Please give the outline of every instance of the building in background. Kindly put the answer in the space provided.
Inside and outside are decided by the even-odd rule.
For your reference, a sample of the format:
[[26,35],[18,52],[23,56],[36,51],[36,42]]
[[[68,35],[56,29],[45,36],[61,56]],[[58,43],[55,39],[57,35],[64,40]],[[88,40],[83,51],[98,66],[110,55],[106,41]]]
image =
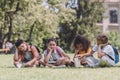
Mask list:
[[104,32],[109,32],[114,31],[120,33],[120,0],[104,0],[103,4],[105,11],[103,14],[103,19],[101,23],[97,23],[98,27],[99,25],[100,33],[101,31]]
[[[114,31],[120,33],[120,0],[100,0],[98,1],[102,2],[105,10],[103,14],[103,18],[101,22],[97,23],[100,33],[101,32],[105,33]],[[69,7],[73,8],[73,9],[79,6],[77,6],[78,0],[69,0],[69,1],[68,4],[69,2]]]

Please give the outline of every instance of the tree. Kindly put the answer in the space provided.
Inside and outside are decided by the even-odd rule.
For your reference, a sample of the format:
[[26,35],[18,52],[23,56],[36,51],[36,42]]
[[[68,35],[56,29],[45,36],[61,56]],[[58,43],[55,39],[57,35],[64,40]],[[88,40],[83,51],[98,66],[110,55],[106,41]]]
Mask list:
[[0,15],[1,13],[0,18],[0,22],[1,20],[0,25],[1,25],[0,30],[0,36],[1,34],[0,39],[0,48],[2,48],[2,46],[6,38],[7,38],[7,41],[10,41],[11,37],[13,33],[13,29],[12,31],[13,27],[13,17],[17,12],[21,10],[20,6],[20,2],[22,2],[22,0],[21,1],[19,0],[13,1],[15,0],[1,0],[0,3]]
[[[32,44],[39,45],[37,46],[42,47],[44,46],[43,41],[51,37],[58,37],[58,28],[60,21],[61,21],[66,18],[67,19],[66,15],[63,13],[61,12],[64,11],[63,6],[62,6],[60,1],[59,0],[55,0],[58,2],[54,4],[53,5],[52,2],[54,3],[54,1],[51,2],[51,3],[49,3],[49,8],[46,8],[46,7],[42,5],[42,1],[38,0],[2,0],[0,6],[1,4],[0,10],[0,14],[3,14],[1,15],[0,16],[1,21],[0,24],[1,30],[0,28],[1,42],[1,47],[6,39],[13,41],[14,41],[20,38],[23,39],[28,42]],[[57,13],[54,11],[55,7],[59,9],[59,12]],[[7,15],[6,16],[6,11],[9,14]],[[66,8],[65,12],[67,10]],[[10,23],[10,28],[9,26]],[[51,1],[47,1],[49,2]]]
[[95,25],[97,21],[100,17],[98,14],[102,13],[102,7],[101,3],[95,2],[90,2],[93,0],[90,0],[86,2],[86,0],[80,0],[79,4],[78,2],[78,7],[73,9],[69,8],[66,8],[65,3],[68,1],[66,0],[47,0],[47,2],[49,6],[47,7],[43,6],[42,3],[43,3],[42,0],[1,0],[0,3],[0,45],[2,46],[5,40],[10,40],[14,41],[20,38],[23,39],[32,44],[38,45],[41,49],[46,44],[43,44],[44,40],[45,40],[51,37],[57,37],[61,47],[62,47],[65,49],[69,49],[75,35],[79,33],[80,34],[84,34],[88,36],[95,36],[93,35],[97,33]]
[[78,7],[73,8],[71,9],[75,10],[76,14],[76,19],[71,19],[70,23],[69,21],[61,23],[62,30],[63,31],[59,33],[59,35],[61,39],[62,42],[65,43],[64,45],[66,49],[70,50],[70,47],[68,47],[72,45],[72,42],[76,34],[79,34],[87,36],[92,42],[93,40],[97,34],[98,33],[98,29],[96,28],[98,28],[96,24],[98,20],[99,21],[101,19],[102,15],[99,14],[102,14],[104,9],[102,5],[103,4],[98,1],[97,0],[93,2],[92,0],[78,0],[77,5],[78,3]]
[[[17,31],[15,32],[21,32],[20,38],[27,39],[25,40],[32,44],[39,45],[37,46],[42,47],[44,46],[43,41],[45,39],[50,37],[54,37],[58,36],[57,34],[58,20],[59,20],[57,15],[49,9],[47,9],[43,6],[41,4],[42,2],[35,0],[37,1],[33,0],[35,1],[32,0],[29,0],[28,5],[26,10],[17,14],[15,17],[15,28],[13,28]],[[20,26],[18,29],[18,25]]]
[[59,20],[57,15],[50,10],[46,9],[45,7],[40,4],[43,2],[36,0],[4,0],[0,1],[0,20],[1,18],[0,27],[0,32],[1,48],[6,38],[9,42],[10,40],[14,41],[18,39],[19,38],[23,39],[29,42],[30,43],[34,43],[36,45],[43,46],[41,45],[44,38],[47,38],[52,36],[56,37],[57,36],[57,32],[58,20]]

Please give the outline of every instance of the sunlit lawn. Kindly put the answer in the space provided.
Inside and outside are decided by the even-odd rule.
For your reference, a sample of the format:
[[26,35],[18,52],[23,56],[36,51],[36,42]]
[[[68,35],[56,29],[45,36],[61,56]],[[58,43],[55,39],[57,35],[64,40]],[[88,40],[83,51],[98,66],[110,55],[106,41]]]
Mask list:
[[1,56],[0,54],[0,80],[120,80],[120,62],[116,67],[106,68],[42,68],[44,67],[40,68],[16,68],[14,67],[12,57],[13,59],[13,55],[6,55],[2,54]]

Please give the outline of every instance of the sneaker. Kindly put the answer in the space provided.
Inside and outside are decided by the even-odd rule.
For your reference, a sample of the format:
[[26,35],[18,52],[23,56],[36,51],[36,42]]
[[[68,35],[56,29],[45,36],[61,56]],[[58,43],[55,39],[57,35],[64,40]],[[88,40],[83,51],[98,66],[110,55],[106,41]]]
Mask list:
[[22,64],[21,63],[17,63],[19,64],[16,64],[17,69],[18,68],[22,68]]

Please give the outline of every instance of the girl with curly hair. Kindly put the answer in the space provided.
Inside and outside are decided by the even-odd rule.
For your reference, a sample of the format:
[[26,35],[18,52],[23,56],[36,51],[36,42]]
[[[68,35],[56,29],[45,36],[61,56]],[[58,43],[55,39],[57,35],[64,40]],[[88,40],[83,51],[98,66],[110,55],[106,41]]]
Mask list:
[[72,59],[78,58],[80,62],[81,65],[85,66],[89,66],[90,67],[94,66],[94,64],[98,62],[98,60],[94,58],[92,54],[91,53],[91,49],[92,51],[91,47],[91,43],[90,42],[85,36],[81,35],[77,34],[79,35],[76,35],[76,36],[73,43],[75,50],[74,58]]

